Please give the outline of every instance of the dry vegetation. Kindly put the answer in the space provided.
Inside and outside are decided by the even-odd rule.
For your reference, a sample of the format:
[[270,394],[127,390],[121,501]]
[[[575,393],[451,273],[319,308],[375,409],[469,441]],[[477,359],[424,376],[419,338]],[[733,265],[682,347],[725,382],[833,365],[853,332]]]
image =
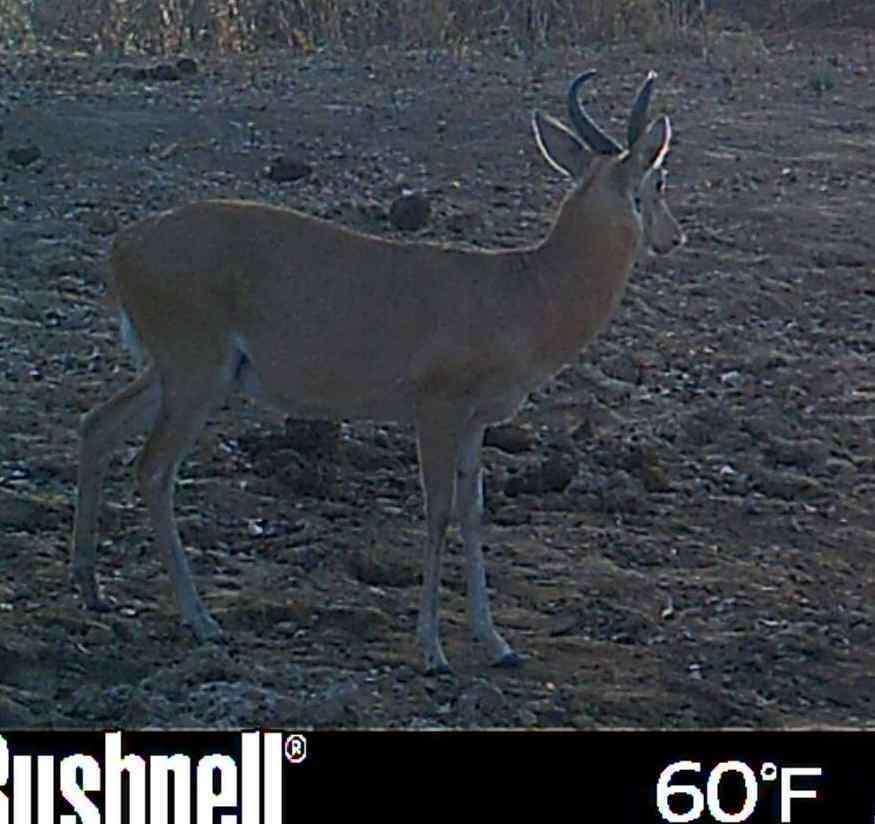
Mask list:
[[0,37],[11,45],[44,45],[117,55],[135,52],[164,53],[193,48],[238,52],[270,45],[282,45],[306,52],[326,46],[351,49],[390,44],[403,48],[428,47],[462,49],[469,43],[497,40],[524,50],[581,43],[631,34],[640,37],[645,45],[688,38],[707,38],[709,24],[726,12],[784,24],[839,15],[848,3],[813,0],[337,0],[72,0],[0,0]]

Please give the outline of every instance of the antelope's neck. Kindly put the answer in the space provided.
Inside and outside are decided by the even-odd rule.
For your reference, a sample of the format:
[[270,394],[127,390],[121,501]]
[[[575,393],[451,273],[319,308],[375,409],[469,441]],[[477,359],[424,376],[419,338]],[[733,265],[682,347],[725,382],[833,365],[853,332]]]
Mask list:
[[558,366],[586,345],[606,324],[623,296],[629,275],[639,251],[642,235],[640,223],[628,218],[613,222],[605,220],[564,224],[561,216],[552,233],[534,252],[536,256],[535,267],[543,300],[542,320],[533,331],[533,348],[539,360],[556,361]]

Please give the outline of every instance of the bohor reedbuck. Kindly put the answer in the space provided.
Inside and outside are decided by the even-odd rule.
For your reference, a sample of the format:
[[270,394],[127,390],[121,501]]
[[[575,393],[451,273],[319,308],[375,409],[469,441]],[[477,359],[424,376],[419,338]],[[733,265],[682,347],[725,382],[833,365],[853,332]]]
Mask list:
[[117,309],[125,343],[149,356],[139,376],[109,401],[81,417],[81,447],[71,573],[88,608],[107,610],[95,574],[97,524],[102,483],[110,456],[129,436],[148,431],[135,471],[182,617],[199,639],[218,639],[222,631],[197,594],[173,516],[173,489],[178,466],[211,413],[237,388],[300,418],[388,420],[415,424],[427,527],[418,633],[427,672],[449,669],[439,636],[438,604],[441,557],[451,516],[457,516],[465,549],[468,608],[473,635],[496,665],[510,666],[520,660],[492,623],[481,541],[482,498],[481,449],[486,425],[512,418],[525,397],[572,360],[605,325],[620,300],[642,245],[664,254],[685,241],[666,203],[665,161],[672,132],[668,116],[647,122],[647,109],[656,75],[651,71],[638,92],[628,120],[628,146],[624,148],[596,126],[578,99],[581,87],[595,72],[574,78],[567,97],[571,127],[536,111],[532,119],[535,142],[549,165],[573,182],[544,241],[514,250],[470,250],[423,242],[402,242],[365,235],[286,208],[238,200],[204,200],[144,219],[119,233],[111,246],[107,301]]

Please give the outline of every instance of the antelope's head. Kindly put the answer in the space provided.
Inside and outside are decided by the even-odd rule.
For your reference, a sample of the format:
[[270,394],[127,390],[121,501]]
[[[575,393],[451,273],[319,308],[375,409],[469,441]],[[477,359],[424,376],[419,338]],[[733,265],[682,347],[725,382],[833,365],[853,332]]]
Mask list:
[[575,181],[575,189],[564,206],[584,214],[588,223],[610,225],[631,220],[639,226],[648,250],[658,254],[668,253],[685,242],[684,233],[671,213],[666,201],[667,175],[662,163],[669,151],[672,131],[669,118],[665,115],[647,124],[647,111],[656,74],[651,71],[639,90],[629,115],[627,145],[625,149],[597,126],[586,112],[579,99],[579,88],[596,73],[588,70],[573,80],[568,92],[568,108],[573,130],[548,115],[535,111],[532,122],[536,142],[547,162],[556,170]]

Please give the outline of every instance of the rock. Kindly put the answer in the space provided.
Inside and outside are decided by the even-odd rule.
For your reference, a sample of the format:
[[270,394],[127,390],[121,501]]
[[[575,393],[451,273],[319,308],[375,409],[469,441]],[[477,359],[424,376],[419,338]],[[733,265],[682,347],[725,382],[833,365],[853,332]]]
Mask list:
[[627,469],[637,472],[647,492],[663,492],[670,491],[671,487],[666,470],[660,463],[656,450],[651,446],[643,444],[635,444],[627,462]]
[[105,212],[90,210],[82,212],[79,216],[79,220],[92,234],[100,236],[105,236],[113,234],[118,231],[118,222],[113,214]]
[[583,619],[580,613],[576,612],[565,612],[552,617],[548,623],[546,629],[547,633],[552,637],[558,637],[573,634],[583,625]]
[[301,567],[305,572],[311,572],[320,565],[322,559],[321,554],[315,547],[309,545],[294,547],[291,551],[292,562],[296,565]]
[[45,724],[45,718],[41,719],[32,711],[25,699],[33,700],[36,696],[14,689],[13,687],[0,685],[0,727],[9,729],[27,727],[38,724],[41,720]]
[[339,477],[339,470],[335,465],[316,460],[299,459],[293,450],[287,450],[291,461],[277,473],[278,480],[296,496],[307,496],[317,498],[331,498],[336,494]]
[[583,362],[578,368],[578,375],[593,387],[594,395],[604,402],[614,402],[627,399],[635,392],[635,384],[628,381],[616,379],[605,374],[598,366]]
[[338,605],[331,605],[321,611],[319,624],[320,630],[326,627],[335,627],[343,632],[354,636],[364,641],[373,640],[383,637],[386,629],[390,625],[390,620],[386,613],[377,608],[369,607]]
[[360,550],[352,552],[348,557],[347,567],[352,575],[361,582],[373,586],[383,586],[404,588],[417,585],[420,576],[418,570],[414,568],[410,562],[399,561],[395,562],[388,558],[376,558],[374,554]]
[[112,72],[113,76],[117,76],[125,79],[134,80],[142,80],[147,78],[147,71],[145,67],[137,66],[129,64],[122,64],[115,67]]
[[186,57],[182,57],[177,60],[176,67],[181,74],[188,75],[193,75],[197,73],[199,69],[197,61],[192,58]]
[[575,476],[578,469],[578,463],[575,458],[568,454],[555,451],[541,466],[541,487],[543,492],[564,492]]
[[509,497],[515,497],[521,494],[533,494],[537,495],[553,492],[563,493],[575,476],[578,469],[578,464],[575,458],[565,453],[555,452],[544,461],[538,465],[526,467],[523,471],[509,477],[504,488],[505,495]]
[[512,424],[500,424],[487,428],[484,438],[484,446],[493,447],[510,454],[517,454],[532,450],[537,442],[537,438],[530,428]]
[[667,492],[671,490],[671,484],[666,471],[663,467],[657,464],[648,464],[641,467],[641,478],[645,489],[649,492]]
[[604,480],[597,486],[603,510],[608,513],[635,513],[639,511],[641,500],[646,497],[642,482],[623,470],[619,470]]
[[737,426],[730,409],[719,402],[705,404],[691,412],[683,418],[681,424],[685,439],[692,444],[699,447],[718,441],[728,432],[736,430]]
[[532,517],[531,512],[527,507],[512,505],[502,507],[496,511],[491,520],[495,524],[499,526],[518,526],[529,523]]
[[610,378],[621,381],[628,384],[636,384],[640,381],[641,371],[641,367],[640,360],[636,358],[631,354],[627,352],[623,352],[615,356],[603,359],[599,361],[599,367],[604,374]]
[[7,157],[9,161],[22,167],[26,167],[41,157],[42,153],[38,147],[31,145],[26,146],[14,147],[7,149]]
[[341,427],[339,421],[331,421],[287,418],[284,423],[284,440],[287,447],[294,450],[302,455],[334,455],[339,448]]
[[349,466],[361,472],[373,473],[383,469],[392,469],[398,466],[398,456],[393,452],[380,448],[374,444],[351,439],[344,442],[342,448],[342,457]]
[[507,705],[507,700],[500,687],[487,683],[477,683],[463,692],[459,697],[458,710],[464,722],[468,725],[482,725],[488,722],[492,716],[502,714]]
[[161,63],[154,66],[148,73],[149,79],[161,81],[175,81],[180,79],[181,75],[178,67],[168,63]]
[[389,219],[394,227],[403,231],[415,231],[424,227],[429,222],[431,210],[430,201],[425,194],[417,192],[406,192],[392,202],[389,212]]
[[359,713],[359,705],[367,701],[367,697],[361,687],[353,681],[346,681],[328,688],[318,699],[307,703],[307,716],[313,725],[319,727],[330,727],[356,723]]
[[825,461],[824,468],[826,472],[833,476],[843,476],[848,477],[857,473],[857,468],[853,462],[844,458],[830,457]]
[[772,436],[763,449],[764,454],[776,463],[793,465],[803,468],[819,468],[825,464],[830,454],[828,446],[820,440],[814,439],[799,440]]
[[273,158],[265,171],[266,177],[275,182],[290,182],[305,178],[311,174],[313,170],[311,165],[307,162],[298,158],[283,155]]
[[113,75],[136,81],[153,81],[170,82],[180,80],[183,74],[191,75],[197,72],[197,63],[190,58],[181,58],[174,64],[164,62],[151,65],[122,64],[114,68]]
[[475,208],[471,208],[460,212],[456,212],[450,215],[446,221],[446,227],[452,233],[461,235],[481,231],[484,225],[483,215]]
[[43,500],[36,495],[28,494],[25,490],[15,491],[0,488],[0,522],[8,529],[18,529],[28,531],[39,531],[57,527],[59,521],[63,520],[64,514],[49,503],[49,499]]
[[800,497],[814,497],[822,492],[822,487],[818,481],[808,476],[793,472],[765,471],[760,475],[754,478],[754,485],[764,494],[769,497],[790,500],[794,500]]
[[517,724],[521,727],[533,727],[538,723],[538,718],[536,714],[526,707],[523,707],[518,710],[516,717]]

